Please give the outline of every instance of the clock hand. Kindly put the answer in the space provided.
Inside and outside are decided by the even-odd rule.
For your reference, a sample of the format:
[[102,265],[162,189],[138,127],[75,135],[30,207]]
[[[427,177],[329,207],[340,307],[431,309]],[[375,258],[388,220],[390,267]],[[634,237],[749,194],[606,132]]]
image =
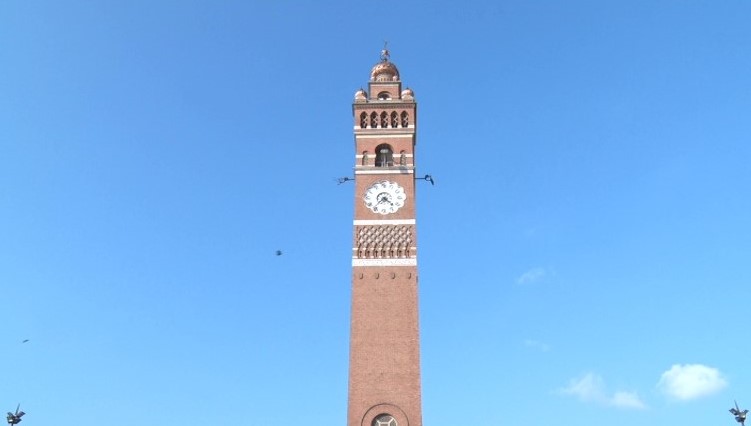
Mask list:
[[389,196],[383,196],[379,202],[379,205],[382,202],[386,202],[390,204],[390,205],[394,205],[393,204],[388,197]]

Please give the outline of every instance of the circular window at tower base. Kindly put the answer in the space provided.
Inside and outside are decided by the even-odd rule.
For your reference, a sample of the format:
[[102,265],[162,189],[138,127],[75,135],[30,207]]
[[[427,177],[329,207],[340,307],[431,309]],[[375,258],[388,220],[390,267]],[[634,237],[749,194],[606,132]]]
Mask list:
[[381,414],[376,417],[372,422],[372,426],[398,426],[397,422],[395,418],[389,414]]

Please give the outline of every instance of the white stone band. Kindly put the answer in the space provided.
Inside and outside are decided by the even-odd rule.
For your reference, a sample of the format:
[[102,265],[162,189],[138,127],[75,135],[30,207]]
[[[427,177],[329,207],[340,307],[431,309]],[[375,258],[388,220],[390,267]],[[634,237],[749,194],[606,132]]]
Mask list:
[[[413,156],[413,154],[409,154],[405,153],[405,154],[398,153],[394,153],[392,154],[396,157],[403,155],[407,158],[412,158]],[[356,158],[360,159],[363,158],[363,154],[356,154]],[[371,159],[374,155],[375,154],[370,154]]]
[[[407,137],[411,137],[415,134],[411,132],[409,133],[396,133],[374,134],[364,134],[356,133],[356,138],[392,138]],[[360,130],[364,131],[375,130],[388,130],[388,128],[380,128],[376,129],[370,128],[361,128],[358,126],[353,126],[356,131]],[[410,125],[407,129],[414,129],[414,125]]]
[[372,266],[417,266],[417,258],[410,258],[408,259],[352,259],[352,266],[355,267],[359,266],[363,267]]
[[365,220],[357,220],[357,219],[353,221],[353,225],[413,225],[416,223],[415,219],[387,219]]
[[[410,247],[411,252],[415,252],[417,249],[417,247],[415,246],[411,246],[413,247]],[[356,247],[352,249],[352,250],[356,252],[357,251],[361,249]]]
[[[414,170],[412,169],[407,170],[401,169],[392,170],[355,170],[355,174],[414,174]],[[411,166],[404,166],[407,167],[413,167]]]

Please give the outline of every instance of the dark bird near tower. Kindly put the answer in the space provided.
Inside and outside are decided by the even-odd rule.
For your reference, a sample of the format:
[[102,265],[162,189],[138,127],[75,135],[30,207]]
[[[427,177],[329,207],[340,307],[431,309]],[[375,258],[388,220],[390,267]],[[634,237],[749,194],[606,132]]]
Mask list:
[[20,343],[25,343],[29,342],[29,339],[25,339]]
[[19,404],[16,409],[15,413],[9,412],[7,414],[7,423],[10,425],[15,425],[21,422],[21,418],[25,415],[25,412],[21,411],[20,410],[20,404]]
[[740,426],[745,426],[745,422],[747,414],[750,410],[740,410],[739,405],[738,407],[737,401],[733,401],[735,402],[735,408],[731,408],[729,411],[734,416],[736,421],[742,425]]
[[275,256],[280,256],[284,253],[280,250],[276,250],[275,254],[277,255]]

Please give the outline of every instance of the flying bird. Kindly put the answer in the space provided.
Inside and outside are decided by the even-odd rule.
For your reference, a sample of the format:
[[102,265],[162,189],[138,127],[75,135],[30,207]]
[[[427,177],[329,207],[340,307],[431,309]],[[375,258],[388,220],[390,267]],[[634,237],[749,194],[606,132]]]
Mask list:
[[280,256],[284,253],[280,250],[276,250],[275,254],[277,255],[275,256]]
[[29,342],[29,339],[25,339],[20,343],[25,343]]
[[739,405],[738,407],[737,401],[733,401],[735,402],[735,408],[731,408],[729,411],[734,416],[736,421],[742,425],[740,426],[745,426],[745,422],[747,414],[750,410],[740,410]]
[[25,416],[25,412],[21,411],[20,410],[20,404],[19,404],[16,409],[15,413],[9,412],[7,412],[7,423],[10,425],[16,425],[22,421],[21,417]]

